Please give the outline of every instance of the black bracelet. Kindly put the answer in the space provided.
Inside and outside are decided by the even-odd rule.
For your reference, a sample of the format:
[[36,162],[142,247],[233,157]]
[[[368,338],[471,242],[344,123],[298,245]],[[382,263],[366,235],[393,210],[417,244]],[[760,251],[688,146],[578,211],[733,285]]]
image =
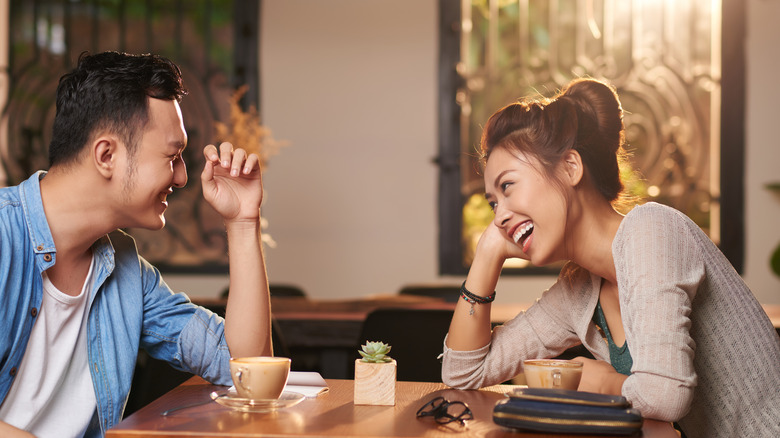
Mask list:
[[473,315],[474,311],[474,304],[485,304],[493,302],[495,299],[496,293],[495,291],[489,295],[485,297],[479,296],[474,294],[466,289],[465,284],[466,281],[464,281],[461,287],[460,291],[460,295],[462,299],[472,305],[469,314]]

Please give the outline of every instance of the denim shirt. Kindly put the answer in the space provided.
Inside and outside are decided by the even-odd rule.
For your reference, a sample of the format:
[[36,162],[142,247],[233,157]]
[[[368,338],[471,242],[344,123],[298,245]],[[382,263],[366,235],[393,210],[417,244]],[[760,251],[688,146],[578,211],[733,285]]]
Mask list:
[[[222,318],[207,310],[192,304],[186,295],[172,292],[163,280],[159,271],[138,255],[134,240],[122,231],[116,231],[99,239],[92,247],[96,265],[94,286],[90,292],[87,331],[89,364],[97,402],[97,410],[101,435],[121,420],[129,392],[139,348],[144,348],[152,357],[167,361],[176,368],[196,374],[215,384],[230,385],[229,353],[224,334],[224,322]],[[56,263],[56,250],[43,208],[39,182],[47,173],[40,171],[19,185],[0,189],[0,286],[0,404],[5,399],[24,355],[29,337],[42,301],[42,273]]]

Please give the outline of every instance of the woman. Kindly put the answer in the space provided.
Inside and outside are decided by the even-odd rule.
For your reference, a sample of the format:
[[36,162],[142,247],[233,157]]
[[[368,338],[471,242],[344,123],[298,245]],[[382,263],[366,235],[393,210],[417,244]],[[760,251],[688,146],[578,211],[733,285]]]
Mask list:
[[[444,345],[443,382],[457,388],[478,388],[503,382],[522,372],[523,359],[557,356],[571,346],[583,344],[597,360],[577,358],[585,363],[579,390],[624,395],[645,417],[678,422],[687,437],[780,437],[780,340],[763,309],[725,257],[693,221],[672,208],[653,203],[636,207],[624,217],[613,208],[623,189],[618,168],[625,136],[618,94],[606,84],[592,79],[576,79],[551,100],[518,102],[496,112],[486,123],[481,141],[486,195],[496,217],[481,237]],[[556,283],[529,309],[491,332],[490,304],[504,260],[516,256],[539,266],[568,259]]]

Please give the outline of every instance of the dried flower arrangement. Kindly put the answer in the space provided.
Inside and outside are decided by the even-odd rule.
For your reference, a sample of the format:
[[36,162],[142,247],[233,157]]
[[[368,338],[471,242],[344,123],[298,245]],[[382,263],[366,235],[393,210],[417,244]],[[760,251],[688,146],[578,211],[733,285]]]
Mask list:
[[229,99],[230,108],[229,123],[215,122],[216,136],[216,142],[229,142],[235,146],[241,146],[250,153],[256,153],[260,159],[261,170],[265,170],[269,160],[272,156],[277,155],[282,147],[286,146],[287,142],[275,140],[272,136],[271,130],[261,124],[257,106],[251,105],[247,111],[243,110],[240,104],[240,100],[248,90],[248,86],[244,85],[238,88]]
[[[243,147],[248,153],[255,153],[259,156],[261,170],[265,170],[271,157],[278,154],[282,147],[287,146],[288,142],[275,140],[272,136],[271,130],[261,124],[259,114],[256,106],[252,105],[245,112],[240,103],[241,99],[248,90],[248,86],[244,85],[235,90],[229,99],[229,123],[215,121],[215,145],[224,142],[229,142],[235,146]],[[262,235],[262,242],[272,248],[276,246],[276,242],[265,231]],[[261,217],[261,227],[265,230],[268,226],[267,220]]]

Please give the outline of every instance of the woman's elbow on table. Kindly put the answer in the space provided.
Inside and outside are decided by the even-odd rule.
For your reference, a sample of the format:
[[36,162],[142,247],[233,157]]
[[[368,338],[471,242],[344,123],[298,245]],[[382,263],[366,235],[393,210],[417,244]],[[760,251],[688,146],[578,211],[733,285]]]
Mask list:
[[624,395],[631,403],[633,407],[639,410],[644,418],[649,418],[664,421],[674,422],[679,420],[689,412],[694,394],[694,388],[685,386],[678,382],[673,382],[669,381],[662,384],[644,385],[640,387],[628,385],[624,387]]
[[487,369],[487,356],[490,349],[490,344],[476,350],[470,351],[458,351],[450,349],[447,345],[445,340],[444,349],[441,356],[442,360],[442,382],[453,388],[460,389],[478,389],[482,387],[491,385],[493,383],[488,382],[489,378],[486,374]]
[[458,378],[453,378],[452,376],[448,376],[442,375],[442,380],[444,384],[452,388],[462,390],[480,389],[481,385],[474,380],[470,380]]
[[478,389],[484,386],[489,386],[485,381],[483,364],[472,364],[469,367],[467,364],[450,361],[445,359],[442,368],[442,382],[451,387],[457,389]]

